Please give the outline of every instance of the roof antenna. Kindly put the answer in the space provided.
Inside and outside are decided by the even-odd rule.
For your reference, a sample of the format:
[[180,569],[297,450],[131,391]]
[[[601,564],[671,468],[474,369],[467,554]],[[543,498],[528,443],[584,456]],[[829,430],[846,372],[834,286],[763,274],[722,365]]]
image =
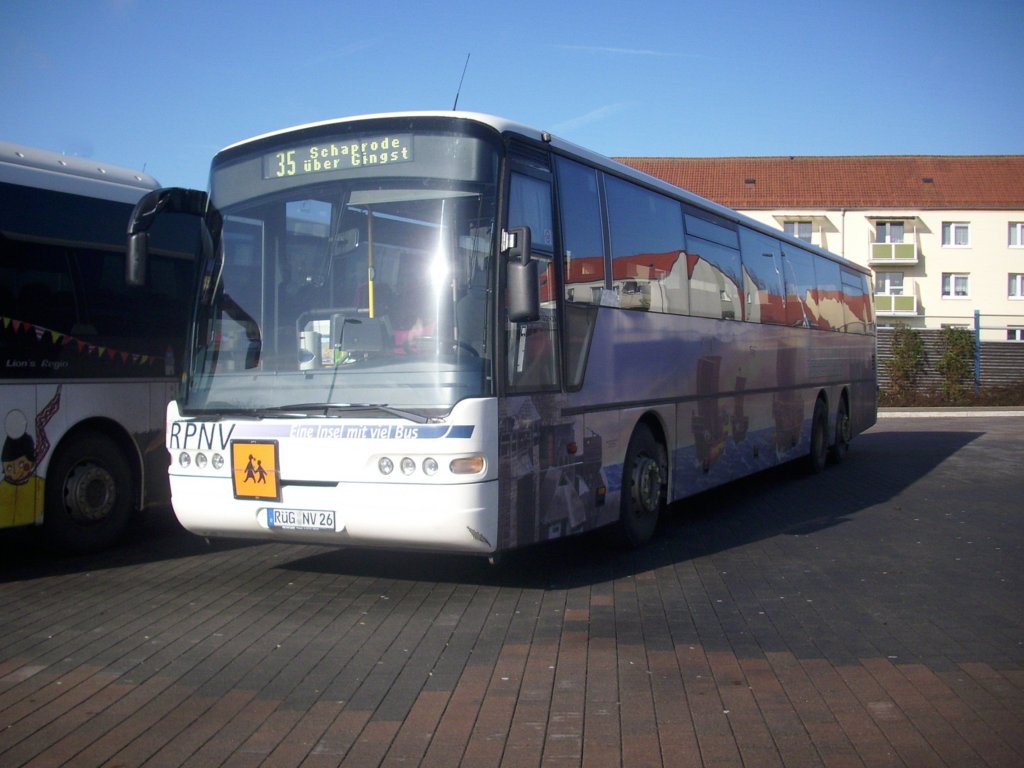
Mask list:
[[464,66],[457,91],[453,106],[453,111],[457,110],[457,106],[461,89],[471,54],[467,52],[467,57]]

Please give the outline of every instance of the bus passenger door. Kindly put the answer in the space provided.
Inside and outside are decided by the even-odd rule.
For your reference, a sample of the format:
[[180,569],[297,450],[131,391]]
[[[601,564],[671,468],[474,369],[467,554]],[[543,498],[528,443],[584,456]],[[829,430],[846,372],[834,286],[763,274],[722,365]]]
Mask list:
[[515,323],[506,316],[505,396],[500,399],[502,479],[506,486],[501,495],[502,546],[515,547],[569,534],[583,520],[565,471],[571,457],[566,447],[573,442],[575,424],[560,417],[563,403],[559,349],[560,294],[556,265],[551,174],[532,160],[517,167],[511,175],[507,228],[529,226],[532,237],[532,258],[537,264],[537,287],[540,310],[538,319]]
[[558,325],[556,278],[554,259],[554,241],[551,210],[552,201],[550,181],[519,173],[512,173],[508,227],[529,226],[532,234],[532,258],[538,265],[538,280],[537,289],[540,300],[540,318],[524,322],[507,321],[508,340],[507,381],[509,391],[530,391],[559,389],[560,381],[557,351]]

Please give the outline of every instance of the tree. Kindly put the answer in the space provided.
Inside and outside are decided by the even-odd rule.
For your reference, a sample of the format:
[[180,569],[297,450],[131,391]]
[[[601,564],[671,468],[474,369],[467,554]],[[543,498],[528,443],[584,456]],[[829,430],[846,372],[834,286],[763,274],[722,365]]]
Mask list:
[[916,331],[903,325],[898,325],[893,331],[891,357],[885,364],[889,378],[890,390],[894,400],[898,401],[914,394],[918,377],[924,369],[926,354],[922,339]]
[[966,390],[966,382],[970,381],[973,373],[974,341],[973,335],[968,329],[948,327],[942,331],[942,343],[943,353],[936,364],[936,368],[943,378],[942,391],[947,401],[956,402],[963,398]]

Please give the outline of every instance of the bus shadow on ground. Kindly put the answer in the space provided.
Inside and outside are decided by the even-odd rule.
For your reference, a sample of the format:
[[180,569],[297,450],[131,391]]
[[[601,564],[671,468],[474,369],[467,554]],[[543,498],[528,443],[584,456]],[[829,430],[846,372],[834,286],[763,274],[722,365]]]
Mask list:
[[651,543],[637,550],[624,550],[609,544],[599,531],[503,553],[497,566],[475,557],[427,553],[334,548],[284,563],[279,567],[297,571],[421,581],[544,589],[563,589],[594,584],[692,560],[778,536],[803,536],[844,524],[864,510],[883,504],[937,469],[944,461],[983,435],[979,432],[888,431],[879,427],[857,438],[846,460],[818,475],[810,475],[799,460],[697,495],[673,504]]
[[135,516],[129,525],[124,537],[114,546],[98,552],[78,554],[57,552],[47,546],[39,530],[31,528],[22,528],[0,531],[0,583],[51,576],[130,566],[176,559],[260,544],[264,542],[223,539],[212,541],[190,533],[180,526],[169,506],[147,510]]
[[[879,426],[856,439],[846,461],[818,475],[808,475],[800,461],[777,467],[672,504],[654,539],[645,547],[631,551],[614,547],[599,531],[505,552],[496,566],[482,558],[447,554],[334,547],[309,547],[315,553],[274,566],[294,571],[421,581],[543,589],[568,588],[599,583],[699,558],[777,536],[806,535],[842,524],[862,511],[884,502],[935,470],[945,460],[984,434],[977,431],[891,431]],[[266,544],[258,541],[230,539],[208,540],[183,530],[169,508],[144,512],[131,526],[123,541],[106,551],[79,555],[59,555],[47,549],[31,529],[0,530],[0,583],[171,560]]]

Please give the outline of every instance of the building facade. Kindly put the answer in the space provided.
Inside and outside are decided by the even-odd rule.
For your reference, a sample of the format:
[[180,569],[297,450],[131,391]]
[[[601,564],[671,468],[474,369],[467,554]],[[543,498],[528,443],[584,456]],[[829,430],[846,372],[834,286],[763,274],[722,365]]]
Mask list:
[[876,316],[880,328],[901,323],[913,328],[974,327],[978,315],[983,340],[1024,342],[1024,155],[1001,156],[762,157],[758,158],[618,158],[621,162],[689,190],[869,267],[873,271]]

